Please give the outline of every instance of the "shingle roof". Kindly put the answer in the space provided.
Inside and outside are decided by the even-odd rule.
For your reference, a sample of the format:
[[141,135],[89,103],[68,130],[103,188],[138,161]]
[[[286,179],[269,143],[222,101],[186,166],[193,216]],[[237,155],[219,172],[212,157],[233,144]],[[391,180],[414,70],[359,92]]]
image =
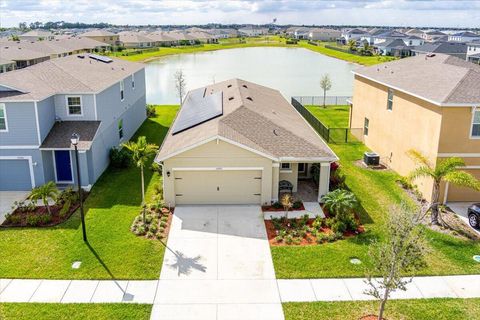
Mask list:
[[451,54],[456,53],[463,54],[467,52],[467,46],[465,43],[451,42],[436,42],[434,43],[426,43],[420,46],[416,46],[413,50],[419,52],[436,53],[440,53]]
[[96,29],[94,30],[88,31],[84,33],[83,33],[79,36],[87,37],[92,36],[115,36],[115,34],[111,32],[104,29]]
[[480,102],[480,66],[452,56],[441,54],[436,54],[431,57],[425,55],[406,58],[378,65],[356,69],[353,73],[360,76],[365,77],[373,81],[379,82],[398,90],[420,97],[439,105],[471,104],[477,106]]
[[[196,144],[219,136],[258,151],[274,159],[302,158],[317,159],[321,158],[327,161],[335,161],[337,157],[321,138],[307,123],[304,119],[285,99],[279,91],[239,79],[232,79],[205,87],[207,95],[223,92],[223,114],[220,116],[173,135],[171,129],[168,133],[156,158],[157,161],[162,161],[176,153],[186,149]],[[172,129],[177,122],[178,118],[172,124]],[[202,108],[201,104],[194,107]]]
[[100,92],[135,72],[144,68],[143,64],[112,58],[112,63],[105,63],[89,58],[88,54],[82,54],[80,55],[73,55],[61,58],[53,59],[36,64],[23,69],[16,70],[0,74],[0,84],[21,90],[15,96],[11,95],[7,98],[0,95],[0,101],[11,100],[41,100],[52,95],[59,93],[93,93]]
[[56,122],[45,139],[39,149],[65,149],[71,147],[70,139],[73,133],[76,133],[80,136],[78,145],[78,149],[82,150],[86,150],[90,149],[92,143],[96,133],[100,125],[101,121],[64,121],[60,122]]

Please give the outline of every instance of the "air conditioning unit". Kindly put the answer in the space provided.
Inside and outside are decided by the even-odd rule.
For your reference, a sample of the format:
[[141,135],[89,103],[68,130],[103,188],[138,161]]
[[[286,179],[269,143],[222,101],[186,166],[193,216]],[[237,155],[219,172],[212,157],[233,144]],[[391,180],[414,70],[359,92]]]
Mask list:
[[380,165],[380,157],[377,153],[371,152],[365,152],[364,155],[364,163],[368,166]]

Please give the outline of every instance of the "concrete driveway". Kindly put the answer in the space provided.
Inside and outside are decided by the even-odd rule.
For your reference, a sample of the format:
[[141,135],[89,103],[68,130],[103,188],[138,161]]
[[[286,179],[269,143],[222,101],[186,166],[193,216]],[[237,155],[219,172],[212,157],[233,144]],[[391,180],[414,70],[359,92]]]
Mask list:
[[273,320],[284,319],[280,298],[262,214],[260,206],[179,206],[175,208],[175,213],[169,236],[151,319],[200,319],[269,319]]
[[25,200],[30,193],[29,191],[0,191],[0,224],[3,223],[5,214],[6,214],[10,212],[14,202],[17,201],[21,201]]
[[470,227],[468,220],[467,211],[468,207],[472,205],[475,202],[449,202],[451,203],[447,203],[447,206],[458,215],[461,220],[465,222],[470,228],[479,234],[480,234],[480,230]]

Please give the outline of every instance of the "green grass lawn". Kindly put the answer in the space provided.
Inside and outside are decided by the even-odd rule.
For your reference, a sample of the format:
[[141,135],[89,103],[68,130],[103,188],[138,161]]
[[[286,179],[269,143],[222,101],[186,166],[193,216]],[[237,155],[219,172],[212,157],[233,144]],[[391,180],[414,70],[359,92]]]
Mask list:
[[82,320],[86,319],[107,320],[122,320],[146,320],[150,318],[152,306],[147,304],[66,304],[48,303],[44,304],[38,303],[6,303],[0,305],[0,319],[5,320],[33,319],[38,320]]
[[[391,300],[387,303],[386,310],[384,317],[390,320],[440,320],[463,319],[476,320],[480,319],[480,299],[419,299],[417,300]],[[378,308],[378,303],[374,301],[347,301],[345,302],[322,302],[300,303],[287,303],[283,305],[286,320],[303,320],[307,319],[324,320],[334,320],[357,319],[364,315],[373,314],[377,314]]]
[[350,106],[346,105],[327,105],[326,107],[320,106],[315,106],[309,105],[305,107],[314,115],[325,125],[330,128],[346,128],[349,126],[349,122]]
[[[94,186],[85,203],[86,222],[89,245],[83,244],[79,214],[78,210],[67,222],[55,227],[44,228],[0,229],[0,250],[1,254],[0,271],[0,278],[37,278],[60,279],[157,279],[159,275],[164,253],[164,246],[160,241],[150,240],[135,236],[129,229],[134,218],[140,211],[141,198],[139,169],[135,167],[122,170],[107,169]],[[159,112],[156,118],[146,120],[135,135],[146,135],[148,141],[160,145],[179,107],[171,106],[157,107]],[[147,199],[151,197],[154,184],[162,182],[158,174],[153,174],[151,170],[145,170]],[[77,270],[71,269],[71,263],[78,260],[82,262],[81,268]]]
[[[333,44],[320,42],[318,46],[312,45],[305,41],[299,41],[298,44],[286,44],[286,39],[278,36],[268,36],[264,37],[244,38],[241,43],[239,38],[220,39],[218,44],[205,44],[194,46],[172,47],[161,47],[159,50],[151,52],[144,52],[127,56],[123,55],[119,52],[110,53],[110,55],[130,61],[139,61],[144,62],[169,55],[187,53],[203,52],[227,49],[253,47],[300,47],[335,58],[368,66],[392,60],[392,57],[374,56],[360,56],[331,49],[325,47],[325,44]],[[125,52],[132,51],[131,48],[123,51]]]
[[[362,143],[353,143],[349,144],[329,144],[340,159],[342,171],[347,177],[346,184],[359,198],[363,209],[360,213],[361,222],[365,225],[366,232],[358,236],[335,242],[319,245],[300,247],[293,246],[271,247],[276,274],[278,278],[319,278],[342,277],[363,277],[365,273],[365,265],[369,265],[368,245],[372,239],[382,239],[384,235],[384,225],[387,212],[392,205],[404,201],[411,201],[405,192],[395,183],[399,176],[394,172],[389,170],[381,171],[373,171],[356,165],[355,161],[360,160],[367,149]],[[427,257],[428,267],[420,271],[419,275],[476,274],[480,274],[480,264],[473,261],[472,256],[480,253],[480,243],[469,240],[463,240],[427,229],[427,235],[431,250]],[[321,121],[337,123],[341,121],[329,111],[318,110],[315,114]],[[365,263],[361,265],[354,265],[348,262],[351,257],[358,257]],[[339,109],[339,113],[348,117],[348,113]]]

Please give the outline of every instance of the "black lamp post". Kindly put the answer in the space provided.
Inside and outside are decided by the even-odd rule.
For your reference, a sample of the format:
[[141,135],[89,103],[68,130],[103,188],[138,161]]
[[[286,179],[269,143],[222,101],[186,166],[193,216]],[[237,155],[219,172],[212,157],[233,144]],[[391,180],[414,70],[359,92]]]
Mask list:
[[80,205],[81,218],[83,237],[84,242],[87,242],[87,239],[85,223],[83,205],[83,197],[81,189],[80,170],[78,155],[78,148],[77,148],[80,137],[78,133],[73,133],[71,137],[71,143],[74,147],[75,151],[76,166],[77,180],[78,191],[79,195]]

